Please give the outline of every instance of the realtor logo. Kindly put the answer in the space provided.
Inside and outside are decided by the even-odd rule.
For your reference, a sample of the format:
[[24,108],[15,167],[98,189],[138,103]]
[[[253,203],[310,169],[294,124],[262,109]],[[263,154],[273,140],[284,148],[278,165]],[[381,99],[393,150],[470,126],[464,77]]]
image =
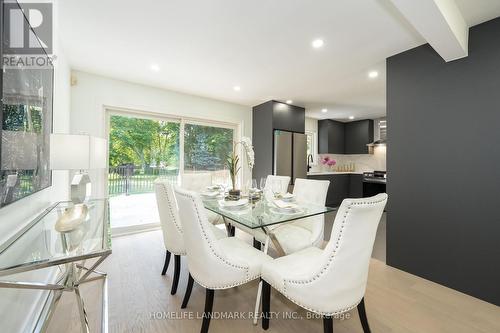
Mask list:
[[45,3],[22,2],[21,3],[4,1],[4,23],[3,36],[4,44],[3,53],[13,55],[23,55],[52,54],[53,48],[53,40],[52,36],[53,30],[53,7],[52,3],[43,2]]

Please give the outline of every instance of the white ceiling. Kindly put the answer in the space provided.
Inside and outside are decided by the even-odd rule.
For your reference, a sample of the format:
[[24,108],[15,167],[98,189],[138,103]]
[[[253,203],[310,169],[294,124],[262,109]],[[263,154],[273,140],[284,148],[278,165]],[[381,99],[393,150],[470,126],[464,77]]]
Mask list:
[[[345,120],[351,115],[357,118],[369,118],[385,115],[385,58],[425,43],[423,39],[392,6],[389,0],[258,0],[246,1],[224,0],[105,0],[64,0],[59,2],[61,40],[72,68],[124,80],[222,100],[252,106],[271,99],[282,100],[292,99],[295,104],[307,107],[307,116]],[[467,22],[472,25],[500,16],[500,0],[455,0]],[[314,38],[321,38],[326,42],[322,49],[313,49],[310,44]],[[367,72],[377,70],[380,74],[377,79],[368,79]],[[151,64],[159,64],[160,72],[151,71]],[[235,85],[241,86],[241,91],[233,91]],[[320,112],[327,107],[328,113]]]

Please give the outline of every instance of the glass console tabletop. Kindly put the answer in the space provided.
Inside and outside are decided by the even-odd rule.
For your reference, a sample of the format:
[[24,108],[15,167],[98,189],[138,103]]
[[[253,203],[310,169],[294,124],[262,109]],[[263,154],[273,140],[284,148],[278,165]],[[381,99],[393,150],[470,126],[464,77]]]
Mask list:
[[[111,254],[111,236],[109,226],[108,199],[98,199],[85,202],[88,208],[82,222],[70,231],[62,232],[56,230],[56,224],[67,208],[74,205],[70,202],[59,202],[48,208],[17,234],[0,247],[0,276],[9,276],[7,281],[0,280],[0,288],[30,289],[50,291],[43,294],[45,298],[44,305],[39,317],[35,323],[34,332],[45,332],[51,316],[63,292],[74,292],[76,296],[82,332],[89,332],[87,313],[80,290],[80,285],[89,282],[98,280],[102,281],[102,295],[101,332],[107,332],[107,274],[95,269]],[[31,271],[55,266],[61,268],[60,275],[55,283],[17,281],[16,273]]]
[[337,209],[308,203],[294,202],[299,208],[300,212],[293,214],[280,213],[273,203],[264,199],[248,205],[248,206],[240,210],[229,210],[220,206],[218,199],[203,199],[203,201],[205,208],[226,218],[242,225],[248,228],[253,229],[262,228],[278,224],[290,222],[296,220],[327,213]]
[[47,209],[34,220],[22,231],[4,244],[0,249],[0,276],[46,267],[102,256],[111,253],[111,235],[109,230],[108,207],[107,199],[95,199],[86,203],[89,209],[87,219],[75,230],[64,234],[56,231],[55,224],[65,209],[73,204],[69,202],[58,202]]

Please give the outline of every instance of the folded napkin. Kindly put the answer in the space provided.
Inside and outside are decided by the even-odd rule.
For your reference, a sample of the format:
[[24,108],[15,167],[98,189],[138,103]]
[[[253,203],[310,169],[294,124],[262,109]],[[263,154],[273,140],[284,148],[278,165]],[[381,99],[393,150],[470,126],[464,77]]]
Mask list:
[[284,200],[274,200],[274,202],[273,202],[278,208],[283,209],[293,209],[298,208],[298,205],[293,203],[282,201]]

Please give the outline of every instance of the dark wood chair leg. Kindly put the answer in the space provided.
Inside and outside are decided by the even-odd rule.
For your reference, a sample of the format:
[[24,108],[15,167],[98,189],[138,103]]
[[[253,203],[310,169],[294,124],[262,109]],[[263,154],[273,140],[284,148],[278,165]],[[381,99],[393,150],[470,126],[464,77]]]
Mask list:
[[371,333],[366,314],[366,311],[364,302],[364,298],[362,298],[361,302],[357,305],[358,312],[363,330],[364,333]]
[[165,260],[161,275],[165,275],[169,265],[171,254],[167,249],[166,254]]
[[192,274],[189,274],[187,287],[185,293],[185,294],[181,307],[181,309],[185,309],[187,306],[192,291],[194,280],[191,275]]
[[333,320],[331,316],[323,316],[323,321],[324,333],[333,333]]
[[210,320],[212,316],[213,303],[214,297],[214,290],[210,289],[206,289],[206,296],[205,305],[202,324],[201,331],[201,333],[207,333],[209,328]]
[[253,239],[253,247],[259,250],[261,250],[261,243],[257,240],[254,238]]
[[174,275],[171,290],[171,295],[177,294],[176,293],[179,280],[180,272],[181,260],[181,256],[179,255],[174,255]]
[[266,330],[269,328],[270,314],[270,298],[271,288],[269,284],[266,281],[262,280],[262,329]]

